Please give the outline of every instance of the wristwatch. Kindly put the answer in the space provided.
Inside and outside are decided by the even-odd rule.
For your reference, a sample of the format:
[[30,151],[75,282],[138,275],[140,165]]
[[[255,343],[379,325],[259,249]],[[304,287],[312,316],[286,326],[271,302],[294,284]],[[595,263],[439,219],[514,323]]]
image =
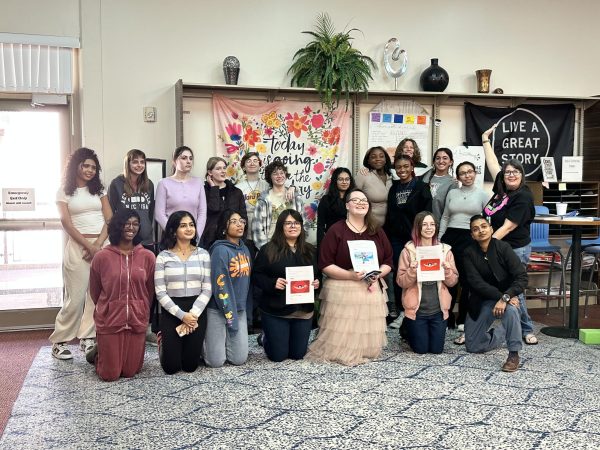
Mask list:
[[510,295],[505,293],[505,295],[504,293],[501,299],[506,303],[508,303],[509,302],[511,298]]

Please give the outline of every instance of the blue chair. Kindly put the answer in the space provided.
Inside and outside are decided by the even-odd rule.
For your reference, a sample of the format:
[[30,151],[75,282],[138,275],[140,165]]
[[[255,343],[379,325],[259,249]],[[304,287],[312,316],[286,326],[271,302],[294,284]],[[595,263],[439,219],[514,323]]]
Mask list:
[[[563,319],[564,321],[565,291],[565,263],[560,246],[551,244],[549,240],[549,225],[544,223],[531,223],[530,227],[531,241],[531,252],[551,254],[552,258],[549,263],[546,293],[541,295],[538,293],[528,296],[531,297],[541,298],[546,301],[546,314],[549,314],[549,302],[553,299],[558,299],[559,303],[558,308],[562,300],[563,310]],[[552,294],[551,290],[553,270],[555,267],[560,268],[561,272],[560,283],[558,294]],[[544,206],[535,206],[536,214],[549,214],[548,208]]]

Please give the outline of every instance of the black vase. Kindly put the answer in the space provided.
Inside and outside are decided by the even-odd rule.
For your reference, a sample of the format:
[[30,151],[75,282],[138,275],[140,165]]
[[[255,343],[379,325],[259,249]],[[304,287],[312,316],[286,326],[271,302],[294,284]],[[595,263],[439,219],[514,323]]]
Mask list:
[[420,79],[421,88],[425,91],[432,92],[443,92],[449,84],[449,76],[446,70],[439,66],[437,58],[433,58],[429,67],[422,72]]

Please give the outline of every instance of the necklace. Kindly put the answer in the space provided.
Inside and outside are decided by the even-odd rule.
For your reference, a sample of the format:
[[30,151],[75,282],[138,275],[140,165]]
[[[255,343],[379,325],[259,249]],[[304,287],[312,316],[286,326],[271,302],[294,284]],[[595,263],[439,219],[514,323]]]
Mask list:
[[461,190],[463,198],[463,200],[465,200],[473,194],[474,191],[475,193],[475,189],[466,189],[462,188],[459,190]]
[[181,253],[184,257],[190,254],[192,250],[193,246],[189,244],[187,249],[183,249],[179,247],[178,246],[173,249],[175,252],[176,253]]
[[253,187],[250,183],[248,179],[246,179],[246,182],[249,188],[249,192],[254,192],[256,189],[260,180],[256,180],[255,184]]
[[358,234],[362,234],[367,226],[364,224],[360,227],[360,229],[355,227],[347,218],[346,223]]

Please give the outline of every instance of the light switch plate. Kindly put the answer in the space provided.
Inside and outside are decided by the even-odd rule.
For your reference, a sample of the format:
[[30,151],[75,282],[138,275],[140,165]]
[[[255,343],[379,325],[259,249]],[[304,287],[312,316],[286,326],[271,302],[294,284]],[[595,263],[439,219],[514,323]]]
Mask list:
[[145,107],[143,108],[144,120],[146,122],[156,122],[157,118],[156,117],[156,108],[154,107]]

